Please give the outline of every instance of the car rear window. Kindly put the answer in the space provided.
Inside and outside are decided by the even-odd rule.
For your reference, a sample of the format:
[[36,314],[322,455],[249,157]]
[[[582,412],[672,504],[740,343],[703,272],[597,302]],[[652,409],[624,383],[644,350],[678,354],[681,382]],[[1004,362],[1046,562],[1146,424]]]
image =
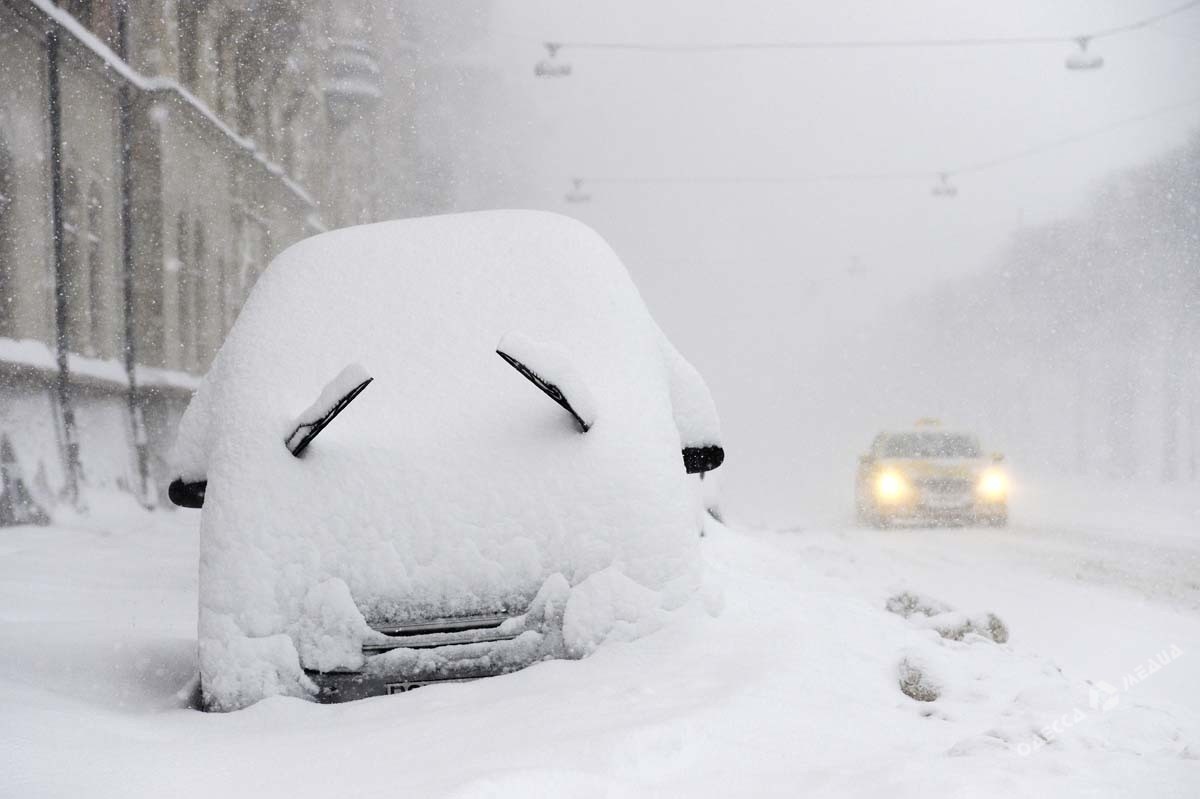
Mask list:
[[972,436],[964,434],[922,432],[889,435],[882,440],[878,454],[883,457],[926,458],[975,458],[980,456],[980,448],[977,440]]

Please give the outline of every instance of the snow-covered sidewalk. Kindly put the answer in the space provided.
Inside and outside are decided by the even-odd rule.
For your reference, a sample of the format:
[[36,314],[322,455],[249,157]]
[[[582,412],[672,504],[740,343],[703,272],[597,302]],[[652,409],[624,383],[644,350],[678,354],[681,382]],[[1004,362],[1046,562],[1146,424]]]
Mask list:
[[[0,530],[0,796],[628,796],[1019,796],[1200,796],[1200,687],[1194,679],[1200,654],[1195,558],[1200,547],[1189,505],[1172,495],[1141,514],[1126,499],[1087,496],[1088,513],[1061,513],[1063,503],[1027,501],[1011,531],[826,529],[744,533],[713,526],[703,548],[725,607],[715,618],[691,606],[665,628],[634,643],[609,645],[584,661],[544,663],[511,675],[334,707],[276,698],[234,714],[205,714],[182,708],[178,696],[195,670],[196,515],[98,504],[91,516],[50,527]],[[1011,637],[1003,644],[970,632],[957,641],[932,629],[989,612],[1003,620]],[[887,599],[905,590],[961,610],[932,619],[886,612]],[[922,703],[900,693],[901,667],[916,669],[940,698]]]

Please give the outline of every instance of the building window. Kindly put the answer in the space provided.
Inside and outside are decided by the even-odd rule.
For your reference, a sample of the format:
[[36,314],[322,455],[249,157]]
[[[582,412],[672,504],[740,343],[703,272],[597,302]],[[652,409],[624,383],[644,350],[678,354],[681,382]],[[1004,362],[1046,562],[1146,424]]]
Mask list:
[[235,219],[235,235],[237,250],[235,261],[236,274],[235,289],[237,300],[237,307],[240,308],[246,297],[253,281],[254,257],[254,249],[252,223],[240,212]]
[[306,97],[301,91],[295,91],[283,110],[280,131],[282,149],[281,154],[282,165],[287,173],[294,178],[299,178],[304,172],[299,163],[299,153],[303,150],[302,131],[306,130],[305,125],[309,120],[305,119],[304,108]]
[[91,32],[111,47],[118,48],[117,3],[127,0],[62,0],[58,4]]
[[230,88],[233,82],[234,48],[223,28],[218,34],[216,45],[216,55],[217,69],[215,95],[215,106],[217,115],[224,119],[229,111]]
[[179,79],[185,86],[195,87],[197,76],[197,59],[199,47],[198,34],[199,36],[198,23],[199,14],[202,9],[200,4],[186,0],[176,0],[176,28]]
[[63,8],[77,20],[86,27],[90,27],[92,22],[93,8],[92,0],[67,0],[58,4]]
[[257,279],[270,251],[271,246],[266,221],[247,209],[246,203],[239,202],[233,217],[233,225],[235,249],[230,267],[231,273],[228,279],[231,297],[229,311],[231,325]]
[[197,222],[194,229],[193,240],[193,257],[191,267],[192,278],[190,282],[191,294],[190,300],[194,315],[194,328],[192,338],[192,366],[199,368],[207,354],[207,339],[206,332],[210,325],[210,314],[205,302],[206,250],[205,228],[202,222]]
[[102,197],[97,183],[91,183],[86,194],[86,203],[80,188],[80,179],[76,170],[68,168],[64,173],[63,190],[63,220],[64,290],[67,306],[67,326],[68,346],[71,351],[92,356],[102,353],[98,345],[102,338],[104,270],[103,255],[103,216]]
[[10,155],[4,140],[0,137],[0,336],[16,338],[15,305],[15,288],[17,284],[14,273],[15,267],[13,234],[15,229],[14,210],[15,200],[14,195],[15,183]]
[[190,256],[188,245],[188,226],[184,216],[181,212],[176,219],[176,295],[178,344],[180,352],[180,364],[186,371],[190,366],[191,343],[193,336],[193,315],[191,305],[192,290],[191,285],[191,270],[188,263]]
[[92,183],[89,189],[86,213],[87,229],[85,236],[85,248],[87,256],[88,310],[89,327],[83,351],[93,354],[107,355],[107,350],[102,344],[103,340],[104,288],[105,284],[102,246],[103,218],[102,198],[97,183]]
[[180,214],[177,219],[177,298],[180,364],[184,370],[198,369],[207,355],[207,332],[211,325],[211,313],[205,301],[205,286],[207,251],[206,235],[203,223],[197,222],[190,229],[184,216]]
[[229,314],[230,300],[230,291],[227,260],[222,254],[218,259],[216,268],[218,280],[217,295],[217,306],[214,321],[214,326],[216,330],[216,339],[213,345],[218,348],[230,326]]
[[84,254],[89,248],[87,223],[79,186],[79,177],[75,169],[69,168],[64,171],[62,204],[63,214],[63,238],[64,280],[61,289],[65,297],[67,308],[67,323],[65,332],[69,349],[76,352],[90,353],[90,325],[88,320],[87,289],[88,282],[84,260]]

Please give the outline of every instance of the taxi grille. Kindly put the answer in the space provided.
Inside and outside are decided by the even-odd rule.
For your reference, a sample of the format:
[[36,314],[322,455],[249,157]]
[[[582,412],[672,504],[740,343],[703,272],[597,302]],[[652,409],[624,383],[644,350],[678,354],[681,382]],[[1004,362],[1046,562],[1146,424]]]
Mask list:
[[972,488],[972,481],[966,478],[932,477],[934,478],[924,478],[917,481],[918,487],[924,492],[938,494],[962,494],[969,493]]

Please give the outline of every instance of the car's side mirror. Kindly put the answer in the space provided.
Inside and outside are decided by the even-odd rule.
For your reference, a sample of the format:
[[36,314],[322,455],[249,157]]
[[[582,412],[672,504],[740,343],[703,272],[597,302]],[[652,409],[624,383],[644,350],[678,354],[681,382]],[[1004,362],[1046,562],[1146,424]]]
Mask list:
[[705,446],[683,448],[682,452],[685,469],[688,474],[700,474],[703,478],[704,474],[717,468],[723,463],[725,456],[723,447],[716,445],[707,445]]
[[863,454],[859,456],[859,460],[860,464],[865,465],[869,465],[873,463],[875,459],[872,454]]
[[180,507],[198,509],[203,507],[207,484],[207,480],[189,481],[184,481],[181,477],[171,482],[168,488],[168,496],[171,502]]
[[667,375],[671,408],[681,445],[683,463],[687,474],[699,474],[703,480],[705,474],[721,466],[725,458],[718,415],[708,387],[699,372],[664,337],[660,336],[660,346]]
[[1002,463],[1005,459],[1005,454],[997,452],[992,454],[991,458],[994,463]]

